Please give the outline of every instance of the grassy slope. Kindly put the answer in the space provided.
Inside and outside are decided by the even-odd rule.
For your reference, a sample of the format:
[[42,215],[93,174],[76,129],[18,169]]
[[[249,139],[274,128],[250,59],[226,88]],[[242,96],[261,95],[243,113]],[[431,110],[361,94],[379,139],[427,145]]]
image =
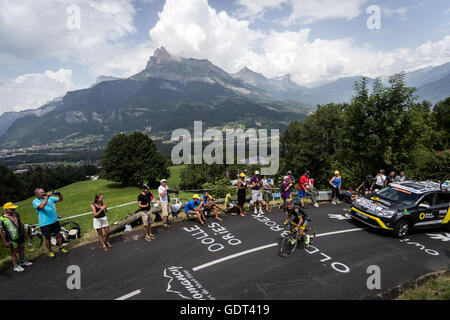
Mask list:
[[398,297],[397,300],[450,300],[450,273],[439,278],[430,280],[422,285],[415,287],[414,289],[408,290]]
[[[85,181],[72,184],[58,190],[64,195],[63,201],[56,204],[58,214],[64,218],[83,213],[89,212],[96,193],[102,193],[108,206],[111,207],[127,203],[136,201],[141,189],[133,187],[122,187],[118,184],[107,180],[98,180],[94,181]],[[21,216],[23,223],[28,224],[36,224],[38,221],[36,212],[32,206],[32,201],[35,197],[30,198],[15,204],[20,207],[16,210]],[[126,206],[109,210],[107,214],[110,225],[117,221],[121,221],[130,213],[134,212],[137,208],[137,204],[135,203]],[[93,220],[92,215],[81,216],[70,220],[80,224],[83,239],[85,235],[89,234],[89,238],[95,239],[95,235],[93,232]],[[8,264],[10,251],[0,243],[0,265]],[[171,177],[169,180],[174,185],[179,185],[179,170],[182,168],[174,167],[170,167]],[[42,247],[38,252],[34,252],[26,251],[26,257],[30,259],[45,251]],[[191,198],[192,194],[181,193],[179,198]],[[157,199],[157,190],[151,190]]]

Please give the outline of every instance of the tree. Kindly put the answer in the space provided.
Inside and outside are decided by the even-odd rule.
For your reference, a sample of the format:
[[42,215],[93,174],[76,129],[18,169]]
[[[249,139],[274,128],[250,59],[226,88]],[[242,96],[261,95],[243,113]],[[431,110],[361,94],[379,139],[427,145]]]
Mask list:
[[25,198],[27,194],[23,184],[20,180],[12,171],[5,167],[0,165],[0,175],[2,178],[0,182],[0,206],[3,206],[7,202],[12,202],[19,201]]
[[297,175],[302,175],[305,170],[309,170],[315,179],[316,187],[327,186],[330,176],[334,170],[332,167],[332,158],[336,151],[338,132],[342,122],[342,111],[345,105],[339,104],[327,104],[329,105],[318,106],[316,112],[306,118],[303,123],[298,121],[293,121],[288,127],[282,135],[280,139],[280,165],[282,174],[289,169]]
[[152,187],[157,186],[161,178],[167,178],[169,174],[167,167],[167,162],[163,155],[159,153],[153,140],[146,135],[140,132],[135,132],[130,135],[120,134],[115,136],[109,141],[105,150],[102,156],[102,163],[106,174],[106,178],[124,185],[140,185],[146,182]]

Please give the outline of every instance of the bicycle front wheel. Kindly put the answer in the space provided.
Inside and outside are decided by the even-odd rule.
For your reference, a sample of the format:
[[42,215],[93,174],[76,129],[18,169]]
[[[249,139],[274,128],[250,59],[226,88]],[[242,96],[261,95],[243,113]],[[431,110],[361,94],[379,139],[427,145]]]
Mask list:
[[32,250],[39,249],[42,245],[43,241],[43,237],[41,235],[37,234],[38,235],[33,235],[29,238],[27,242],[28,244],[29,250],[34,251]]
[[281,243],[280,250],[280,255],[284,257],[287,257],[291,255],[295,250],[298,244],[298,239],[295,233],[291,233],[290,235],[284,238],[283,239]]

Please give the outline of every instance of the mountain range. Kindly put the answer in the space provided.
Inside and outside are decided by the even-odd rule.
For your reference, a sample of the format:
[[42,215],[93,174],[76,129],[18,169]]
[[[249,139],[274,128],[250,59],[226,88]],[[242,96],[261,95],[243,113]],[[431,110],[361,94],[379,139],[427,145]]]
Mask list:
[[[18,112],[7,112],[0,116],[0,147],[10,149],[34,146],[48,147],[83,146],[103,146],[115,134],[137,130],[146,132],[161,144],[170,139],[171,132],[178,128],[192,129],[194,120],[202,120],[205,127],[213,127],[278,128],[283,130],[289,122],[295,119],[301,120],[319,104],[348,101],[352,97],[354,83],[362,77],[342,78],[327,84],[313,88],[301,86],[292,81],[289,74],[270,79],[245,67],[236,73],[230,74],[207,60],[171,56],[163,46],[150,58],[144,70],[128,78],[119,78],[104,76],[99,77],[94,85],[85,89],[69,92],[63,97],[54,100],[37,109]],[[450,95],[450,63],[414,71],[406,75],[406,85],[418,87],[417,93],[420,98],[434,103],[444,99]],[[374,80],[369,78],[369,85]]]

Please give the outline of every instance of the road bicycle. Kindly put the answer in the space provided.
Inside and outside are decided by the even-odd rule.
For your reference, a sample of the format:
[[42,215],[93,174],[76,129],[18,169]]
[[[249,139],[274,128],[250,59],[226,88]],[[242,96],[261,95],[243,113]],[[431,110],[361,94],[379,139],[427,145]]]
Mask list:
[[[24,224],[24,226],[28,236],[28,239],[26,243],[31,250],[40,248],[42,246],[44,238],[42,234],[39,230],[39,225],[32,225]],[[70,221],[61,223],[61,231],[63,243],[67,243],[72,239],[77,239],[81,237],[81,229],[78,223]],[[56,236],[52,235],[51,240],[52,246],[57,244]]]
[[312,222],[312,218],[308,217],[300,228],[304,231],[305,234],[310,236],[309,242],[307,245],[305,242],[305,237],[300,235],[299,230],[296,228],[298,224],[294,222],[295,220],[285,227],[289,227],[290,232],[287,236],[283,238],[280,247],[280,255],[284,257],[288,257],[294,252],[300,242],[303,249],[310,247],[315,238],[316,234],[315,228],[313,226]]

